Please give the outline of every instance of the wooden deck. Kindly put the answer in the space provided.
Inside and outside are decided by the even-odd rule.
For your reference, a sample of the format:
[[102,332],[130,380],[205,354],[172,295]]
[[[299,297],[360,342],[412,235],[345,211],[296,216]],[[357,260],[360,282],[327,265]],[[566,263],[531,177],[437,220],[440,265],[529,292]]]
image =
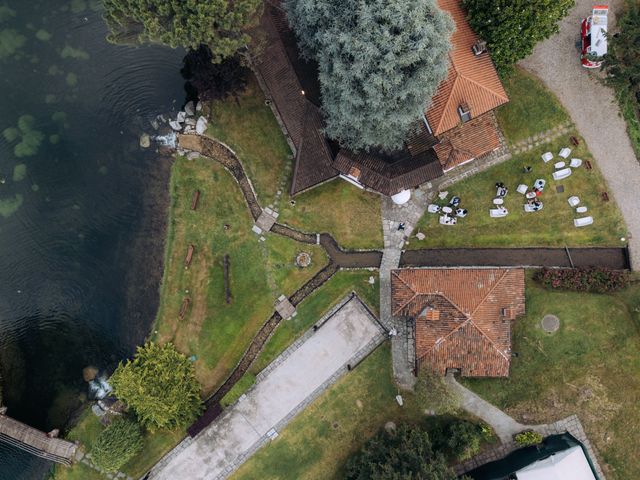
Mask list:
[[78,446],[74,443],[62,439],[49,437],[47,434],[11,418],[5,415],[0,414],[0,441],[21,449],[36,456],[58,463],[69,465],[73,463]]

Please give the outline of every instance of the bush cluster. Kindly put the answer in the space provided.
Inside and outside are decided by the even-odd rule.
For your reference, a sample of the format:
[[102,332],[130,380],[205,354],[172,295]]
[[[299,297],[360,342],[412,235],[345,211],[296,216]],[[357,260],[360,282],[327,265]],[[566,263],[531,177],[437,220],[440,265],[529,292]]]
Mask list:
[[600,268],[551,269],[545,268],[537,271],[534,275],[534,280],[542,284],[547,288],[587,292],[605,293],[617,291],[626,288],[629,282],[629,278],[627,273],[623,271]]
[[143,439],[140,427],[136,422],[126,418],[119,418],[114,421],[98,435],[96,441],[91,450],[92,460],[95,466],[108,473],[117,471],[121,467],[141,450],[143,446]]
[[543,439],[542,435],[536,432],[532,431],[527,431],[519,433],[515,437],[515,439],[518,444],[522,446],[528,446],[537,445],[541,443]]

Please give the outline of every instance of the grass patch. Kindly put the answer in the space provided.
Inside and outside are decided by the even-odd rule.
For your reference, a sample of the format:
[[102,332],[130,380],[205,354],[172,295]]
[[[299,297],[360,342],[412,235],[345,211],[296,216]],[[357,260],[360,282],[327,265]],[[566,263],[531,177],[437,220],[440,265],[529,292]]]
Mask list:
[[513,73],[502,81],[510,100],[508,103],[497,110],[497,116],[499,124],[507,140],[512,144],[526,139],[533,135],[538,134],[565,123],[571,120],[554,95],[535,77],[521,68],[515,68]]
[[[600,193],[607,190],[605,182],[583,140],[570,156],[591,161],[594,168],[589,172],[584,166],[573,170],[572,176],[560,181],[552,180],[553,164],[561,147],[569,145],[569,135],[559,138],[548,144],[537,147],[448,188],[449,196],[456,195],[461,197],[461,207],[468,209],[468,216],[460,219],[456,226],[443,226],[438,223],[439,215],[426,213],[416,226],[415,233],[422,231],[427,236],[423,241],[411,238],[410,248],[451,247],[509,247],[532,246],[622,246],[620,238],[627,236],[623,220],[614,201],[602,202]],[[544,178],[547,183],[541,198],[545,208],[536,213],[524,213],[525,197],[515,191],[520,183],[532,186],[536,178]],[[495,183],[502,181],[510,188],[504,203],[510,214],[503,218],[490,218],[489,213],[495,193]],[[588,207],[588,214],[577,214],[566,201],[573,195],[579,196],[582,204]],[[574,228],[573,219],[584,215],[593,215],[594,225],[582,228]],[[541,154],[550,150],[556,157],[546,164],[540,159]],[[556,185],[564,185],[564,193],[556,193]],[[524,166],[533,166],[533,172],[523,173]],[[569,134],[578,136],[576,131]]]
[[144,436],[144,445],[142,450],[126,464],[122,467],[121,471],[134,478],[141,478],[158,461],[186,436],[186,431],[180,428],[172,430],[163,430],[152,433],[146,432]]
[[[235,366],[256,332],[273,311],[273,303],[281,292],[291,293],[324,265],[324,253],[316,247],[299,244],[289,239],[270,235],[264,244],[260,244],[251,229],[253,222],[237,184],[220,165],[207,159],[188,160],[179,157],[172,168],[170,217],[160,304],[156,323],[157,339],[163,342],[172,341],[184,354],[197,356],[196,373],[203,386],[204,394],[208,394],[224,380]],[[224,283],[223,260],[225,254],[230,255],[230,282],[232,298],[231,304],[226,304]],[[311,253],[314,261],[311,267],[299,270],[294,264],[295,252],[303,249]],[[190,244],[195,245],[195,253],[189,270],[184,268],[184,258]],[[183,298],[191,297],[191,305],[183,321],[178,320]],[[202,192],[197,212],[190,209],[192,194],[197,189]]]
[[381,208],[381,201],[378,195],[364,191],[344,181],[337,179],[294,197],[295,205],[291,205],[290,201],[282,201],[279,221],[307,232],[330,232],[343,248],[360,249],[383,248],[382,228],[380,216]]
[[380,199],[378,195],[365,192],[345,182],[333,181],[295,197],[295,208],[289,202],[288,190],[292,176],[293,162],[290,158],[291,151],[271,110],[264,102],[265,98],[255,79],[251,77],[246,91],[238,96],[238,100],[233,98],[211,103],[211,119],[209,134],[227,144],[237,153],[256,191],[259,200],[263,206],[274,203],[277,191],[282,189],[281,212],[280,221],[307,232],[329,232],[344,246],[355,249],[378,248],[382,246],[382,231],[380,223]]
[[640,160],[640,122],[638,109],[638,105],[629,90],[617,88],[615,92],[621,111],[623,117],[627,125],[627,132],[630,138],[636,157]]
[[287,426],[278,438],[249,459],[232,478],[236,480],[266,479],[320,479],[341,478],[341,468],[347,457],[360,448],[363,443],[374,434],[388,421],[400,422],[418,419],[425,416],[420,412],[423,407],[411,394],[405,397],[405,407],[399,407],[394,398],[397,392],[392,376],[390,348],[387,343],[374,352],[357,367],[326,392]]
[[[268,341],[249,371],[255,376],[270,363],[291,344],[305,332],[329,310],[352,291],[356,291],[362,300],[377,314],[379,307],[379,290],[378,277],[375,272],[343,270],[337,273],[319,289],[315,291],[297,307],[297,317],[281,322],[272,336]],[[372,285],[367,282],[372,273],[376,279],[376,283]]]
[[394,398],[398,393],[392,374],[390,344],[384,343],[353,370],[325,392],[299,415],[281,432],[278,438],[257,452],[231,477],[235,480],[332,479],[344,478],[344,462],[388,422],[420,424],[432,433],[452,421],[455,417],[447,416],[431,417],[426,415],[426,410],[432,408],[429,402],[410,392],[403,392],[404,407],[400,407]]
[[225,408],[231,405],[237,401],[240,397],[243,394],[250,388],[254,385],[256,377],[248,371],[240,379],[225,396],[221,399],[220,404]]
[[291,164],[289,147],[270,108],[265,105],[265,98],[254,77],[251,74],[247,89],[237,97],[211,103],[211,120],[209,130],[210,134],[228,145],[237,153],[256,191],[259,200],[264,206],[273,203],[286,166]]
[[[632,399],[637,398],[640,387],[640,315],[640,286],[636,284],[622,292],[608,295],[553,291],[548,291],[529,279],[527,283],[527,315],[515,322],[513,350],[520,355],[512,360],[510,377],[506,379],[485,379],[465,380],[465,384],[494,404],[524,423],[534,424],[555,421],[572,414],[578,415],[590,440],[596,446],[603,469],[608,463],[607,478],[622,480],[640,477],[640,463],[628,459],[640,457],[640,411]],[[561,329],[553,335],[544,334],[539,322],[545,314],[556,314],[561,320]]]
[[[279,293],[283,293],[288,296],[292,294],[326,265],[329,260],[324,249],[320,246],[314,245],[302,244],[291,240],[285,237],[277,235],[270,235],[265,242],[268,253],[268,257],[267,266],[271,273]],[[295,264],[297,254],[304,251],[311,255],[311,265],[304,268],[297,267]]]

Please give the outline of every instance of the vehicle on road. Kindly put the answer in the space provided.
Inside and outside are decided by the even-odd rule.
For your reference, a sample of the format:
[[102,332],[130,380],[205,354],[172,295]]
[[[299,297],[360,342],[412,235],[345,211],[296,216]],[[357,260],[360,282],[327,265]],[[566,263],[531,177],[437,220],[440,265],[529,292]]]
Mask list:
[[608,14],[609,9],[607,5],[598,5],[593,7],[591,15],[581,21],[581,62],[583,67],[588,68],[597,68],[601,66],[604,56],[607,52],[607,36]]

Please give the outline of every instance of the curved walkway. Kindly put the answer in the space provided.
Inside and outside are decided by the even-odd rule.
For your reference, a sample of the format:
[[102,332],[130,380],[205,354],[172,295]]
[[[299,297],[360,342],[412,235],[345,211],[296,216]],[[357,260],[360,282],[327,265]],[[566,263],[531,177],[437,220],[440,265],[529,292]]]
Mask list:
[[[634,152],[612,90],[602,84],[599,73],[581,68],[575,43],[579,40],[580,20],[590,13],[594,3],[590,0],[577,0],[576,5],[561,23],[559,33],[537,45],[533,54],[520,63],[527,69],[539,77],[556,96],[569,113],[578,130],[586,142],[604,176],[609,188],[621,211],[627,225],[632,266],[640,266],[640,205],[637,194],[640,183],[640,166]],[[615,16],[620,14],[624,0],[609,0],[610,9],[609,30],[614,32]]]
[[522,266],[534,268],[541,267],[602,267],[620,270],[629,269],[627,248],[597,248],[592,248],[449,248],[410,250],[402,252],[400,267],[449,267],[480,266],[493,267]]

